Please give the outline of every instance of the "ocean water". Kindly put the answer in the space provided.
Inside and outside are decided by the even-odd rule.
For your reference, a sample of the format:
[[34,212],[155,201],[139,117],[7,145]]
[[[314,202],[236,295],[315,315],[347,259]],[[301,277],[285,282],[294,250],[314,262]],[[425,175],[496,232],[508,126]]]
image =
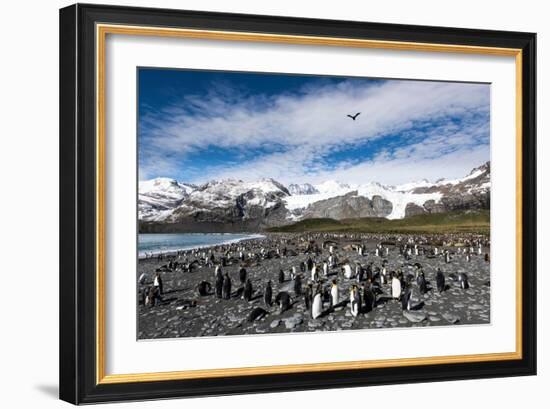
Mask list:
[[138,241],[138,254],[140,258],[145,256],[145,253],[149,254],[151,253],[155,254],[181,250],[187,250],[196,248],[207,247],[223,244],[235,243],[244,239],[259,238],[264,236],[258,234],[234,233],[175,233],[173,234],[139,234]]

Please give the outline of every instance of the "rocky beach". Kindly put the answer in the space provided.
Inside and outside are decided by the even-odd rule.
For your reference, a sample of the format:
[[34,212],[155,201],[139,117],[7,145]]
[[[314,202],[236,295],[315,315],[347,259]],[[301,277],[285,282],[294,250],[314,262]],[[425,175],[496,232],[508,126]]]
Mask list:
[[[205,248],[172,252],[140,259],[138,263],[136,296],[138,320],[138,339],[146,339],[347,330],[451,325],[490,324],[490,242],[488,236],[474,233],[437,234],[300,233],[268,233],[264,237]],[[216,273],[231,280],[231,290],[226,298],[216,295]],[[321,293],[322,313],[316,318],[312,318],[310,290]],[[358,313],[353,315],[349,303],[351,286],[356,287],[361,297]],[[281,292],[289,295],[289,304],[282,307],[276,300]],[[271,284],[272,304],[267,303],[264,297],[269,280]],[[331,301],[331,287],[337,285],[338,303]],[[439,269],[444,278],[444,284],[435,278]],[[368,304],[367,290],[376,297]],[[400,292],[396,294],[394,285],[399,281]],[[243,268],[246,276],[243,281]]]

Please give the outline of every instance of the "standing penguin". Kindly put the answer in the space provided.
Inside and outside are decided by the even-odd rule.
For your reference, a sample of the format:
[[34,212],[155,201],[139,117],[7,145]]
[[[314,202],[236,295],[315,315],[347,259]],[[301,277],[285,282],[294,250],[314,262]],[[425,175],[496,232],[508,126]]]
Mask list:
[[243,267],[241,267],[239,271],[239,277],[241,284],[244,284],[246,282],[247,274],[247,270]]
[[361,307],[361,297],[358,289],[356,285],[354,284],[353,284],[350,291],[350,308],[351,314],[355,317],[359,314]]
[[224,279],[222,275],[218,275],[216,278],[215,287],[216,297],[218,298],[222,298],[222,294],[223,290]]
[[364,279],[364,271],[363,267],[359,264],[356,265],[355,273],[357,282],[362,282]]
[[313,299],[311,311],[311,315],[313,319],[317,319],[322,314],[323,304],[321,294],[320,287],[318,286],[313,297]]
[[228,274],[226,272],[223,280],[222,297],[222,298],[226,300],[230,299],[231,293],[231,280]]
[[252,298],[253,290],[252,285],[250,279],[247,279],[245,284],[242,298],[246,301],[248,301],[249,302]]
[[380,272],[380,282],[385,285],[388,280],[388,270],[385,268],[387,267],[382,267],[382,269]]
[[436,281],[437,289],[439,292],[440,293],[444,291],[445,289],[445,277],[442,271],[438,267],[438,270],[436,274]]
[[469,284],[468,277],[465,273],[460,273],[458,276],[458,281],[462,289],[467,289],[469,288]]
[[352,278],[352,271],[351,266],[347,263],[343,266],[344,272],[344,274],[345,278],[350,279]]
[[301,275],[297,275],[294,279],[294,292],[296,296],[300,296],[302,293],[302,286]]
[[328,271],[329,267],[327,262],[325,262],[327,261],[323,262],[323,273],[324,277],[328,277]]
[[164,294],[163,289],[163,282],[159,272],[156,272],[154,277],[153,286],[157,288],[159,292],[160,296]]
[[338,286],[336,280],[333,280],[332,283],[330,293],[331,298],[330,299],[330,307],[332,308],[340,302],[339,297],[339,291]]
[[411,289],[409,288],[407,288],[401,299],[401,302],[402,310],[410,310],[412,305],[411,300]]
[[308,257],[307,262],[307,270],[310,271],[312,270],[314,264],[312,259],[310,258],[312,257]]
[[373,291],[370,283],[367,283],[364,288],[363,295],[365,312],[367,313],[371,311],[375,308],[376,302],[376,295]]
[[317,282],[319,278],[318,269],[317,270],[317,265],[314,263],[311,269],[311,279],[313,282]]
[[391,284],[392,290],[392,297],[395,299],[399,299],[401,296],[402,288],[401,281],[398,277],[397,274],[392,274]]
[[427,291],[427,284],[424,273],[421,269],[417,278],[417,283],[419,287],[421,294],[425,294]]
[[312,284],[310,283],[308,283],[305,290],[304,295],[305,308],[311,312],[311,310],[310,310],[313,299],[313,291]]
[[144,285],[146,281],[147,277],[146,273],[142,273],[139,278],[138,281],[138,282],[140,285]]
[[266,306],[270,307],[272,304],[272,293],[271,280],[269,280],[264,291],[264,302]]
[[[373,273],[372,262],[368,264],[366,270],[366,279],[368,280],[372,280],[373,278]],[[381,271],[381,272],[383,276],[383,280],[382,284],[385,284],[386,272],[386,267],[383,267]]]
[[222,277],[223,280],[223,274],[220,265],[216,265],[215,267],[214,274],[215,281],[217,281],[219,277]]
[[283,270],[281,268],[279,272],[278,279],[279,283],[283,283],[285,280],[285,275]]

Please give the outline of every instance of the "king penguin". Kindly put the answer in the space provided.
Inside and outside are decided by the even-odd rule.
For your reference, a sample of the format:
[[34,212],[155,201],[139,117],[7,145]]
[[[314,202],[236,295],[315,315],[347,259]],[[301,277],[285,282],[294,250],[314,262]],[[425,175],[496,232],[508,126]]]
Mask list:
[[215,281],[217,281],[220,276],[221,276],[223,280],[223,275],[220,264],[215,266],[214,275]]
[[283,313],[290,308],[291,300],[290,295],[285,291],[281,291],[283,292],[279,292],[275,300],[275,301],[279,306],[279,313],[281,314]]
[[462,289],[467,289],[469,288],[469,284],[468,277],[465,273],[459,273],[458,277],[458,281]]
[[352,278],[352,271],[351,266],[347,263],[343,266],[344,272],[344,274],[345,278],[350,279]]
[[391,284],[392,288],[392,296],[394,299],[398,299],[401,297],[402,287],[400,279],[398,278],[396,274],[392,274]]
[[442,271],[438,267],[438,270],[436,274],[436,279],[437,289],[439,292],[440,293],[444,291],[445,289],[445,277]]
[[304,295],[305,308],[311,312],[311,308],[313,297],[313,291],[312,284],[310,283],[308,283],[305,290]]
[[242,298],[246,301],[248,301],[249,302],[252,298],[253,290],[252,285],[250,279],[247,279],[245,284]]
[[358,289],[356,285],[355,284],[351,286],[350,295],[350,308],[351,314],[355,317],[359,314],[361,307],[361,297]]
[[339,297],[339,291],[338,286],[336,280],[333,280],[331,286],[330,297],[331,295],[331,300],[330,304],[331,308],[332,308],[340,302]]
[[420,271],[417,279],[417,283],[419,287],[421,294],[425,294],[427,291],[427,284],[424,273],[421,269]]
[[294,279],[294,289],[293,287],[296,296],[300,296],[302,293],[302,284],[301,275],[297,275]]
[[269,280],[264,291],[264,302],[267,307],[270,307],[272,304],[272,293],[271,280]]
[[215,287],[216,297],[218,298],[222,298],[222,294],[223,290],[224,279],[222,275],[218,275],[216,278]]
[[363,293],[365,310],[366,314],[367,313],[371,311],[375,308],[376,300],[376,295],[373,291],[371,287],[371,283],[369,282],[365,285]]
[[318,272],[317,265],[314,263],[311,269],[311,279],[313,282],[317,282],[319,278]]
[[241,284],[244,284],[246,281],[247,276],[247,272],[245,268],[244,267],[241,267],[240,271],[239,269],[239,277]]
[[321,295],[320,287],[318,286],[313,297],[312,307],[311,311],[311,315],[313,319],[317,319],[322,313],[323,305]]
[[231,280],[228,274],[229,273],[225,273],[225,278],[224,276],[223,282],[222,297],[227,300],[230,299],[231,293]]
[[412,305],[411,300],[411,289],[409,288],[407,288],[401,299],[401,302],[402,310],[410,310]]

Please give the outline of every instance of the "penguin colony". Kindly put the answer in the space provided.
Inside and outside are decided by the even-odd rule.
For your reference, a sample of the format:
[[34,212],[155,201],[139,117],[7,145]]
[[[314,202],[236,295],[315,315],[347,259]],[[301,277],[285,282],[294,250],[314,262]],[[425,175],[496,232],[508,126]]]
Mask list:
[[473,234],[415,235],[349,234],[318,234],[271,234],[264,238],[247,240],[237,243],[151,256],[139,260],[137,277],[138,301],[138,338],[142,339],[358,329],[490,323],[490,242],[488,237]]

